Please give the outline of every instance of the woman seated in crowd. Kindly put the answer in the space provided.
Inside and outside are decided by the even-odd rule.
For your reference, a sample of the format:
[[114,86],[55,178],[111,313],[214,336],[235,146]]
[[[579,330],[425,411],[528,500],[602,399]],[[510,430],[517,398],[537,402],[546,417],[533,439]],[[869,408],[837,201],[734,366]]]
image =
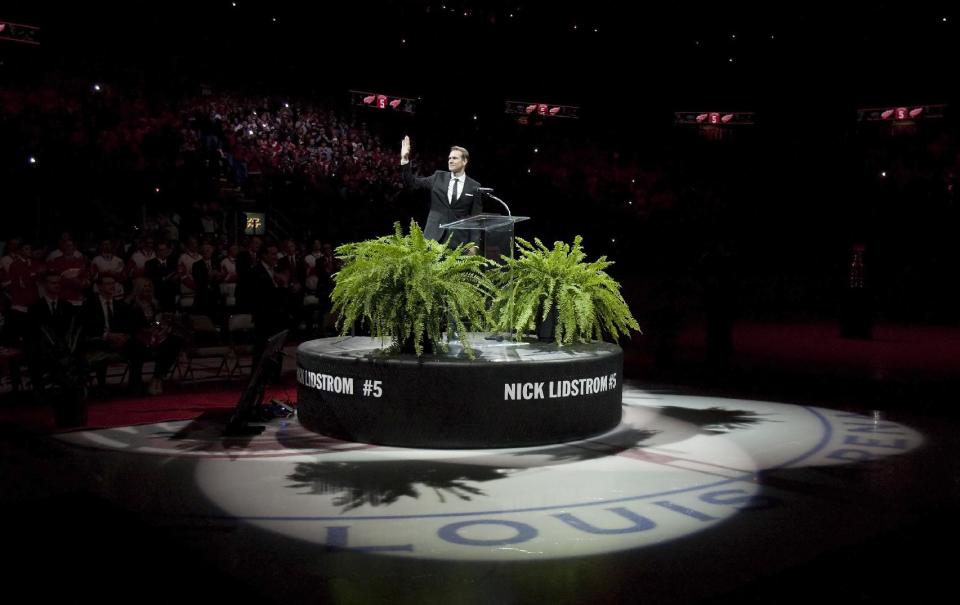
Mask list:
[[162,378],[168,374],[176,360],[184,342],[184,332],[175,319],[173,313],[164,313],[154,295],[154,287],[152,282],[145,278],[136,278],[133,282],[132,292],[127,301],[130,311],[130,323],[132,335],[144,349],[145,357],[154,359],[153,377],[147,389],[148,394],[155,395],[162,393]]

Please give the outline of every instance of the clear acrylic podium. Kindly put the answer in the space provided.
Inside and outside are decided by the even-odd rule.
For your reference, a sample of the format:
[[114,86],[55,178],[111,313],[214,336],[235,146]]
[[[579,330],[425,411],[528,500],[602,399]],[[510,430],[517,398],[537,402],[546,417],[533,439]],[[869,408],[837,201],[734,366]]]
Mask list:
[[492,260],[499,261],[502,255],[512,258],[514,247],[514,227],[515,223],[527,220],[531,217],[483,213],[448,223],[439,225],[441,229],[462,230],[469,231],[468,240],[478,244],[481,252],[484,257]]

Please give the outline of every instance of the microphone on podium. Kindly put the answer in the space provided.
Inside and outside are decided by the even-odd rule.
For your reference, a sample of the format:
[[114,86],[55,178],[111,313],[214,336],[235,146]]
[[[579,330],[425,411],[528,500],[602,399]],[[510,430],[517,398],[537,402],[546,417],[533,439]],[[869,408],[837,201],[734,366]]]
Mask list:
[[494,189],[489,187],[478,187],[477,190],[480,194],[484,194],[500,203],[506,210],[508,216],[513,216],[509,208],[505,202],[496,196],[492,195]]

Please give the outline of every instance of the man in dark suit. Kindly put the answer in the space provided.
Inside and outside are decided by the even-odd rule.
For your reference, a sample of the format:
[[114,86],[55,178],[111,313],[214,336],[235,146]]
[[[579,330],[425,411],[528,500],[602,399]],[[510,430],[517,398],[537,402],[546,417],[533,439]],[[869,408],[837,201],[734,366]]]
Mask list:
[[287,328],[290,320],[289,308],[290,290],[286,275],[278,270],[278,246],[271,243],[262,247],[259,252],[260,260],[250,273],[250,279],[255,340],[252,365],[256,366],[264,350],[267,340],[275,334]]
[[290,320],[288,327],[292,330],[297,330],[304,318],[304,310],[303,306],[307,266],[299,252],[296,243],[291,239],[286,239],[282,245],[283,257],[278,260],[277,271],[283,274],[287,284],[288,308]]
[[117,284],[112,274],[102,273],[97,276],[97,295],[86,300],[81,310],[84,339],[88,360],[96,371],[99,384],[101,388],[105,386],[107,364],[112,362],[126,360],[128,364],[130,389],[135,394],[139,394],[143,391],[142,372],[145,355],[144,347],[137,338],[132,338],[132,311],[123,300],[116,298]]
[[70,327],[70,322],[76,314],[77,308],[67,301],[61,299],[62,278],[59,273],[52,271],[45,273],[41,285],[42,297],[28,307],[28,315],[32,331],[31,338],[36,338],[42,335],[43,330],[48,332],[51,338],[58,339],[64,336]]
[[307,270],[307,266],[302,256],[299,252],[295,240],[288,239],[283,242],[282,248],[283,256],[278,260],[277,267],[278,270],[289,275],[289,282],[292,287],[296,283],[297,290],[303,289],[306,278]]
[[219,261],[214,259],[214,246],[208,242],[204,242],[201,248],[201,259],[193,264],[191,271],[195,286],[194,304],[191,310],[194,314],[206,315],[219,322],[222,309],[220,291],[220,284],[223,280],[224,276],[220,270]]
[[257,236],[252,236],[246,245],[236,254],[236,271],[237,275],[235,295],[235,312],[249,312],[252,308],[254,295],[253,286],[253,270],[260,261],[260,252],[262,248],[262,239]]
[[41,284],[42,297],[28,307],[29,338],[28,361],[30,374],[35,396],[39,399],[44,389],[44,376],[49,373],[56,377],[62,358],[72,353],[70,346],[80,327],[76,307],[60,297],[62,276],[53,270],[44,274]]
[[480,184],[466,175],[465,169],[469,161],[469,154],[467,150],[458,146],[451,147],[448,157],[448,171],[437,171],[429,177],[418,177],[413,174],[409,159],[411,145],[409,136],[405,136],[402,143],[400,160],[403,177],[407,187],[413,189],[426,189],[430,191],[430,208],[425,226],[423,230],[425,237],[441,242],[448,241],[452,247],[471,241],[476,242],[476,234],[468,231],[440,229],[440,225],[478,214],[482,212],[482,204],[479,190]]
[[159,242],[156,248],[156,257],[147,261],[145,265],[145,276],[153,282],[155,295],[163,311],[172,312],[176,307],[176,297],[179,292],[180,278],[176,261],[172,256],[173,249],[168,242]]

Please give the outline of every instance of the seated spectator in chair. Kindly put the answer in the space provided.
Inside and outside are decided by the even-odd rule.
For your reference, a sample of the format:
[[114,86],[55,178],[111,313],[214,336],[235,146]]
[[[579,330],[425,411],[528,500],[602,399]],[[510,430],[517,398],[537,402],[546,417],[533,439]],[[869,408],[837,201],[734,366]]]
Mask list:
[[62,291],[63,279],[60,274],[55,271],[48,271],[43,274],[40,284],[40,291],[41,295],[38,300],[29,306],[28,311],[32,327],[37,328],[49,328],[60,335],[68,328],[69,321],[74,318],[77,313],[77,308],[61,297]]
[[60,368],[61,358],[80,351],[74,351],[72,339],[77,338],[80,329],[78,308],[61,298],[62,280],[60,274],[54,271],[48,271],[42,276],[41,287],[42,296],[28,307],[29,328],[27,341],[29,370],[35,396],[39,399],[43,390],[44,376],[49,373],[55,375]]
[[98,385],[102,388],[106,385],[106,370],[109,363],[124,361],[128,362],[130,390],[135,394],[139,394],[143,391],[142,370],[145,352],[138,339],[131,338],[132,330],[132,313],[130,307],[121,299],[116,296],[118,285],[114,276],[107,273],[101,273],[98,277],[96,283],[97,294],[85,302],[81,311],[84,334],[84,344],[89,363],[97,372]]
[[162,380],[169,372],[176,360],[184,341],[184,330],[176,321],[173,313],[164,313],[154,294],[153,282],[145,278],[136,278],[133,283],[131,295],[127,300],[130,310],[131,333],[138,342],[136,346],[143,346],[143,356],[154,360],[153,376],[147,391],[151,395],[162,394]]

